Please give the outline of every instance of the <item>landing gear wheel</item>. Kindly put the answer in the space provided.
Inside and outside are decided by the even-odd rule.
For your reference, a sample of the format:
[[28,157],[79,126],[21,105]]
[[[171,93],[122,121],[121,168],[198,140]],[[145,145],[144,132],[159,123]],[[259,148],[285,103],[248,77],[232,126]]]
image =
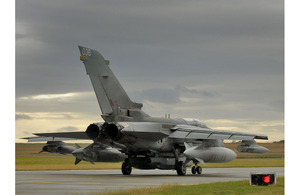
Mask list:
[[186,174],[186,168],[185,164],[181,161],[177,163],[176,166],[176,170],[178,175],[182,176]]
[[121,170],[122,170],[123,175],[130,175],[132,170],[132,168],[130,164],[128,163],[130,162],[125,162],[127,161],[123,162]]
[[195,168],[195,170],[198,174],[202,174],[202,167],[198,166]]
[[192,174],[196,174],[196,167],[194,165],[191,170]]

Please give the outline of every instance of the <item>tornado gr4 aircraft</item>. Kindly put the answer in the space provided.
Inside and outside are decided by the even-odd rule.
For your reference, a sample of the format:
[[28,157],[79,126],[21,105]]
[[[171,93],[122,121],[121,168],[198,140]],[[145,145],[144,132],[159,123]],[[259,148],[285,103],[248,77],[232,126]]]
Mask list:
[[[44,133],[34,134],[40,137],[50,137],[62,140],[66,138],[81,139],[89,139],[93,140],[93,147],[82,148],[73,151],[73,155],[77,157],[76,161],[85,160],[89,161],[87,157],[92,148],[98,144],[110,146],[120,151],[123,156],[117,154],[118,160],[125,158],[123,162],[121,170],[124,175],[130,175],[133,167],[140,169],[161,169],[176,170],[178,175],[186,175],[186,167],[194,165],[192,168],[192,174],[202,174],[202,169],[198,163],[204,164],[209,162],[218,163],[230,162],[236,158],[236,152],[224,147],[223,140],[241,140],[242,144],[238,148],[238,152],[246,152],[259,153],[268,152],[267,148],[257,145],[254,139],[269,139],[266,135],[212,129],[207,127],[206,124],[196,119],[188,118],[166,118],[152,117],[141,110],[142,104],[131,101],[127,94],[109,67],[109,61],[104,59],[102,55],[97,51],[86,47],[79,46],[80,54],[80,59],[83,63],[92,83],[100,108],[102,112],[103,123],[94,123],[89,125],[85,132]],[[99,156],[99,152],[94,154]]]

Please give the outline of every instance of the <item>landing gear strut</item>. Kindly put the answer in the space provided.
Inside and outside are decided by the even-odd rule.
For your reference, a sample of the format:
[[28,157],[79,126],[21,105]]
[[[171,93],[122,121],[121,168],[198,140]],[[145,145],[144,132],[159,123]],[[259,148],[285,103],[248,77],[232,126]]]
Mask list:
[[201,167],[197,165],[193,166],[191,170],[192,174],[197,174],[195,173],[200,174],[202,173],[202,167]]
[[124,162],[123,162],[121,170],[122,170],[123,175],[130,175],[132,170],[132,166],[129,164],[129,160],[127,159],[126,158]]

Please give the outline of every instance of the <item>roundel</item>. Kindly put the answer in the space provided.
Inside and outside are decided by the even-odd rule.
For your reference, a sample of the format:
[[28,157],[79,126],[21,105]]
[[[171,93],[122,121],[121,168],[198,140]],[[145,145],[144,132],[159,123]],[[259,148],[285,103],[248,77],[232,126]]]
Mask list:
[[91,56],[91,49],[87,48],[82,48],[82,55],[85,56]]

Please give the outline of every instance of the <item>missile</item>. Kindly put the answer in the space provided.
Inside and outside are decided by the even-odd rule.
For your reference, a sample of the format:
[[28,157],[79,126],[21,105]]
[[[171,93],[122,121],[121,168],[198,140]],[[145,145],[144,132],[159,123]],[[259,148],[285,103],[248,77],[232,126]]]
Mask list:
[[189,144],[185,143],[186,150],[183,152],[186,157],[191,160],[195,160],[205,165],[205,162],[218,163],[229,162],[235,159],[237,156],[235,152],[227,148],[223,147],[205,147],[204,149],[202,145],[196,146],[190,146]]
[[77,158],[75,160],[75,165],[77,165],[81,160],[87,161],[93,164],[95,163],[93,162],[123,162],[127,156],[116,149],[110,148],[97,147],[97,145],[93,144],[83,148],[80,148],[72,152],[72,155]]
[[91,162],[89,163],[94,164],[95,159],[96,160],[94,156],[95,156],[94,152],[93,152],[89,150],[83,150],[87,148],[80,148],[72,152],[72,155],[76,157],[75,161],[75,165],[76,165],[83,160],[86,161]]

